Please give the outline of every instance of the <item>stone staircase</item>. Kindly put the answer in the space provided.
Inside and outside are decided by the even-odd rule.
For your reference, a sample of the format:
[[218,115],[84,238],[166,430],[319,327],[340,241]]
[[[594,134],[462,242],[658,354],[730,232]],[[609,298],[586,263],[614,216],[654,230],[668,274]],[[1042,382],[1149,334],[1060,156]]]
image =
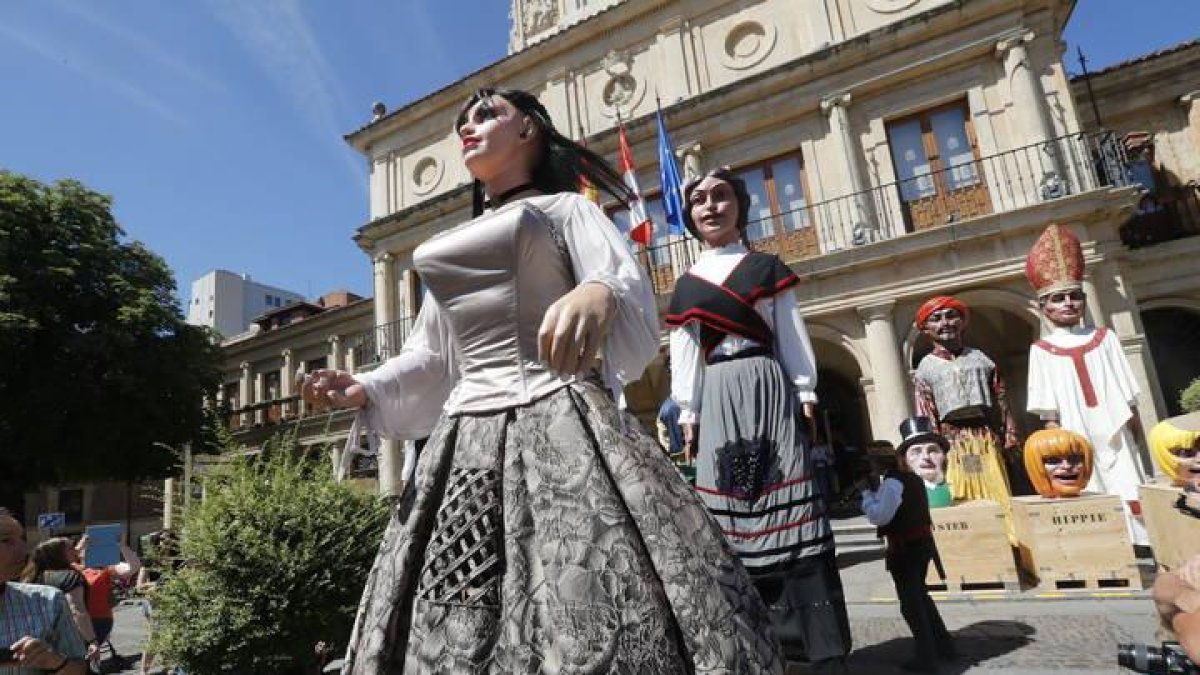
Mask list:
[[854,517],[844,518],[836,518],[831,521],[834,535],[837,553],[841,554],[853,552],[860,554],[877,551],[881,553],[884,549],[884,544],[876,535],[876,528],[869,523],[864,516],[859,515]]

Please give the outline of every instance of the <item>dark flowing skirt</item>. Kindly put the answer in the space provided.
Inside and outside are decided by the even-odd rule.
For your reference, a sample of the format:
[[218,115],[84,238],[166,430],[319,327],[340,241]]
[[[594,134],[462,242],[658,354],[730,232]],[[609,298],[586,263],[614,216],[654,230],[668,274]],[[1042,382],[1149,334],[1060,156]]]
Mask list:
[[840,577],[835,565],[833,536],[824,501],[817,487],[809,447],[794,390],[779,363],[771,357],[757,356],[714,364],[705,368],[697,460],[697,491],[756,583],[770,609],[773,623],[786,653],[817,661],[841,657],[850,651],[851,637]]
[[783,665],[764,604],[705,509],[652,439],[640,430],[624,432],[615,407],[602,388],[585,384],[566,387],[529,405],[485,414],[464,414],[442,419],[421,455],[416,482],[393,515],[365,589],[343,672],[349,675],[415,673],[780,673]]

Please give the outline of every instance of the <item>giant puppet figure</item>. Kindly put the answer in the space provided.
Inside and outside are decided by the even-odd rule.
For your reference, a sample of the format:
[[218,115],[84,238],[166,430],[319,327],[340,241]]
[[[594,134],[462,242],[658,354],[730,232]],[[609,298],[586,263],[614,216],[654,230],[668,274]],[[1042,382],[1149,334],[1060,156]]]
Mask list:
[[[969,307],[953,296],[936,296],[923,303],[916,315],[916,326],[933,342],[933,350],[922,358],[913,377],[916,414],[931,419],[954,451],[961,451],[968,446],[980,447],[989,453],[1004,449],[1010,479],[1019,479],[1018,485],[1023,485],[1022,473],[1019,469],[1020,443],[1016,424],[1009,405],[1004,382],[995,363],[983,351],[964,345],[964,336],[970,317]],[[965,498],[961,479],[955,485],[956,476],[949,476],[956,498]],[[1006,495],[988,495],[1003,503],[1008,500]],[[959,463],[951,463],[952,472]],[[1002,484],[996,489],[1007,489]]]
[[1087,491],[1118,495],[1124,500],[1131,537],[1136,545],[1149,543],[1144,528],[1133,516],[1138,504],[1138,486],[1145,480],[1137,459],[1132,425],[1137,423],[1135,404],[1140,391],[1116,335],[1104,327],[1094,328],[1081,325],[1087,301],[1082,289],[1084,262],[1079,240],[1067,229],[1051,224],[1029,251],[1025,274],[1036,292],[1039,306],[1050,327],[1050,333],[1033,344],[1029,353],[1028,410],[1040,416],[1047,428],[1061,427],[1087,437],[1094,449],[1094,469]]

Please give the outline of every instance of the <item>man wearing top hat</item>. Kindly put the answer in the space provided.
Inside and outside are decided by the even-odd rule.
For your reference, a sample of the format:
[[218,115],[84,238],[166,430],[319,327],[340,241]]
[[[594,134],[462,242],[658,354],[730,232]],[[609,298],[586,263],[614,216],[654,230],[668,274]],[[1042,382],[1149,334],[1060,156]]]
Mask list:
[[869,522],[877,527],[879,535],[887,540],[886,565],[895,585],[902,615],[911,630],[916,644],[914,658],[901,665],[901,669],[910,672],[937,672],[937,659],[952,660],[957,657],[957,651],[940,615],[926,588],[925,582],[929,564],[937,558],[925,481],[910,470],[906,457],[910,451],[924,453],[935,449],[943,453],[949,450],[948,443],[935,429],[928,417],[910,417],[900,425],[900,433],[903,439],[897,449],[899,470],[889,469],[876,489],[864,491],[862,498],[862,509]]
[[1136,401],[1140,391],[1116,334],[1106,328],[1082,325],[1087,299],[1083,292],[1084,261],[1080,242],[1068,229],[1051,224],[1032,247],[1026,260],[1026,275],[1037,296],[1039,308],[1050,326],[1050,333],[1035,342],[1030,348],[1027,410],[1040,416],[1047,428],[1063,428],[1086,436],[1094,448],[1094,469],[1088,491],[1119,495],[1125,504],[1127,525],[1134,544],[1149,544],[1145,529],[1134,516],[1138,511],[1138,487],[1145,479],[1138,460],[1134,433],[1137,423]]

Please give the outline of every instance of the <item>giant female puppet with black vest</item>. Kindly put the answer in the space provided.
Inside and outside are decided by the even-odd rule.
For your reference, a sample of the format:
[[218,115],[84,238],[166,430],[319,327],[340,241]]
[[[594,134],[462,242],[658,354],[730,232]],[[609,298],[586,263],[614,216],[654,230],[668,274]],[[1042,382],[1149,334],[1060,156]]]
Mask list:
[[730,171],[719,168],[684,186],[684,224],[706,247],[697,261],[677,282],[666,319],[671,328],[672,395],[679,404],[685,439],[696,443],[696,489],[749,573],[770,610],[775,628],[790,658],[802,656],[822,671],[840,671],[850,647],[850,632],[826,507],[814,482],[806,430],[814,416],[816,371],[812,347],[793,290],[801,281],[777,256],[748,250],[744,237],[751,200],[742,181]]

